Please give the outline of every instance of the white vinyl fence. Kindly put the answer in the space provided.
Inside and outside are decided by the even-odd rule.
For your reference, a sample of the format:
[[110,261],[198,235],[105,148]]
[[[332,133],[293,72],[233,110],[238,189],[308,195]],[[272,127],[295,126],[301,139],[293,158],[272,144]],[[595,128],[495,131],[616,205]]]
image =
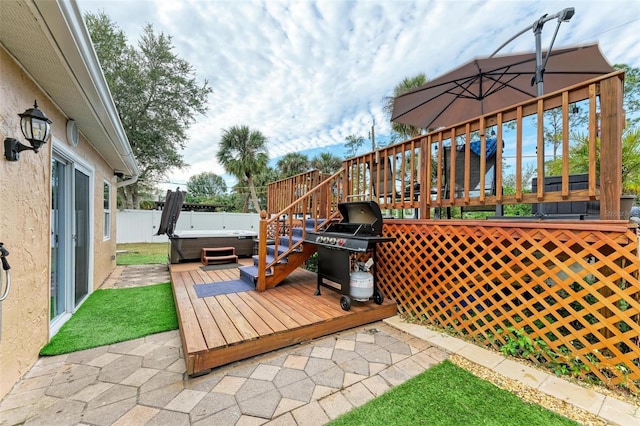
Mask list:
[[[198,212],[188,212],[182,211],[180,215],[176,227],[176,232],[182,230],[242,230],[258,232],[260,219],[257,213]],[[162,211],[158,210],[118,210],[117,215],[117,243],[167,242],[169,238],[165,235],[156,236],[160,222]]]

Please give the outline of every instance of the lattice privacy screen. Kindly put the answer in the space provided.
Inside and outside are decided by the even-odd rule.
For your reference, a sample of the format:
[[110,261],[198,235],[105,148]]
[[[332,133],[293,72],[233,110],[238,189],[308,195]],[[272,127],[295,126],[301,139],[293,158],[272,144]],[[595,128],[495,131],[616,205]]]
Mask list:
[[564,366],[583,379],[598,379],[607,384],[628,386],[632,392],[638,392],[640,384],[640,298],[638,240],[635,230],[622,225],[590,224],[569,225],[559,224],[529,225],[514,223],[488,223],[451,221],[408,222],[386,220],[383,234],[397,236],[396,242],[378,245],[378,285],[385,295],[397,301],[401,313],[444,329],[486,346],[498,349],[510,340],[509,328],[524,332],[537,343],[538,350],[527,356],[533,361],[556,367]]

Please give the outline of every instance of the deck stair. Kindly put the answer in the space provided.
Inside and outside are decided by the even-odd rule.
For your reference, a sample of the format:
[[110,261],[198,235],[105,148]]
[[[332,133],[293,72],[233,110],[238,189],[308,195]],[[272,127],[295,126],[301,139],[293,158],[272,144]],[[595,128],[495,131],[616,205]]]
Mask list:
[[[307,220],[303,221],[298,221],[286,235],[280,235],[273,239],[273,244],[267,244],[267,255],[266,264],[273,266],[267,268],[266,272],[267,288],[273,288],[304,263],[317,250],[317,246],[313,244],[305,244],[303,241],[306,232],[313,231],[318,221],[316,220]],[[253,255],[253,265],[245,266],[240,268],[240,278],[250,284],[255,285],[257,280],[258,275],[259,255]]]
[[235,247],[220,247],[206,248],[206,247],[201,249],[201,262],[205,265],[213,264],[230,263],[237,263],[238,257],[235,252]]

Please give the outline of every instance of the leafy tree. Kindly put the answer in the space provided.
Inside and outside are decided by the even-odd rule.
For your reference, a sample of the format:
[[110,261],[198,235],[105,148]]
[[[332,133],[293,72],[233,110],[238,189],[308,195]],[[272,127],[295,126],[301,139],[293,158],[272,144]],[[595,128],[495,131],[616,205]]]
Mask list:
[[558,108],[552,109],[544,112],[544,128],[543,130],[545,143],[552,145],[553,153],[553,158],[554,160],[558,158],[558,151],[562,144],[562,109]]
[[362,136],[350,135],[346,137],[346,142],[345,146],[348,152],[349,157],[355,157],[359,148],[363,146],[365,140]]
[[342,168],[342,159],[328,152],[322,152],[311,159],[310,163],[312,168],[316,169],[323,173],[328,174],[332,174],[336,172]]
[[[395,98],[410,91],[411,90],[429,82],[425,74],[421,73],[411,77],[406,77],[394,87],[393,96],[384,98],[383,110],[391,120]],[[404,140],[420,135],[422,131],[422,129],[409,125],[393,122],[391,124],[391,128],[394,133],[391,138],[393,142]]]
[[640,67],[633,68],[625,64],[617,64],[613,66],[617,70],[625,70],[624,93],[623,103],[628,121],[628,125],[633,126],[637,125],[640,121]]
[[[531,193],[531,184],[532,178],[536,176],[537,170],[533,164],[525,164],[523,167],[521,179],[521,187],[523,193]],[[532,214],[532,208],[531,204],[513,204],[509,205],[504,205],[503,210],[504,216],[528,216]],[[502,190],[504,195],[515,195],[516,191],[516,175],[514,174],[504,175],[503,186]]]
[[227,186],[223,178],[211,172],[204,172],[190,177],[187,183],[187,189],[186,202],[205,202],[214,198],[215,196],[225,194],[227,190]]
[[309,161],[308,157],[304,154],[296,152],[286,154],[277,161],[276,166],[279,171],[280,180],[281,179],[297,175],[305,172],[309,170]]
[[241,211],[242,202],[243,198],[241,194],[233,192],[234,193],[229,193],[216,195],[207,201],[207,203],[212,204],[219,207],[222,211],[228,212],[232,212]]
[[155,33],[151,24],[145,27],[136,48],[128,45],[123,31],[104,13],[93,14],[87,13],[85,20],[104,74],[141,173],[136,183],[119,189],[122,198],[128,208],[137,208],[142,192],[155,184],[172,169],[186,166],[179,151],[184,148],[187,137],[187,130],[194,121],[197,114],[204,114],[207,110],[207,97],[212,92],[206,81],[201,85],[196,81],[194,69],[189,63],[175,54],[170,36]]
[[[267,139],[260,131],[252,130],[246,125],[233,126],[228,129],[224,129],[217,154],[217,160],[222,164],[226,171],[234,176],[238,179],[238,185],[246,187],[250,194],[255,211],[260,213],[260,204],[257,195],[254,177],[266,171],[269,158],[266,147]],[[248,212],[248,202],[243,210]],[[248,191],[241,191],[245,193]]]
[[277,169],[271,167],[267,167],[262,171],[257,174],[254,178],[257,193],[259,201],[261,205],[267,205],[268,189],[268,184],[276,181],[280,179],[280,175]]

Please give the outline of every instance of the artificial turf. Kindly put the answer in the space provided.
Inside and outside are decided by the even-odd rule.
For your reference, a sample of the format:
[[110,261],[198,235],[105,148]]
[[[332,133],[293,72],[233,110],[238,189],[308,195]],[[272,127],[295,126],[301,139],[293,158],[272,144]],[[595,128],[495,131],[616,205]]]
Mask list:
[[535,426],[576,425],[579,424],[537,405],[524,402],[513,394],[477,377],[448,361],[444,361],[419,375],[331,422],[330,426],[373,425],[410,425],[449,426],[456,425]]
[[93,292],[70,319],[61,328],[46,346],[40,351],[40,355],[57,355],[138,338],[152,334],[179,328],[170,282],[140,287],[115,289],[99,289]]

